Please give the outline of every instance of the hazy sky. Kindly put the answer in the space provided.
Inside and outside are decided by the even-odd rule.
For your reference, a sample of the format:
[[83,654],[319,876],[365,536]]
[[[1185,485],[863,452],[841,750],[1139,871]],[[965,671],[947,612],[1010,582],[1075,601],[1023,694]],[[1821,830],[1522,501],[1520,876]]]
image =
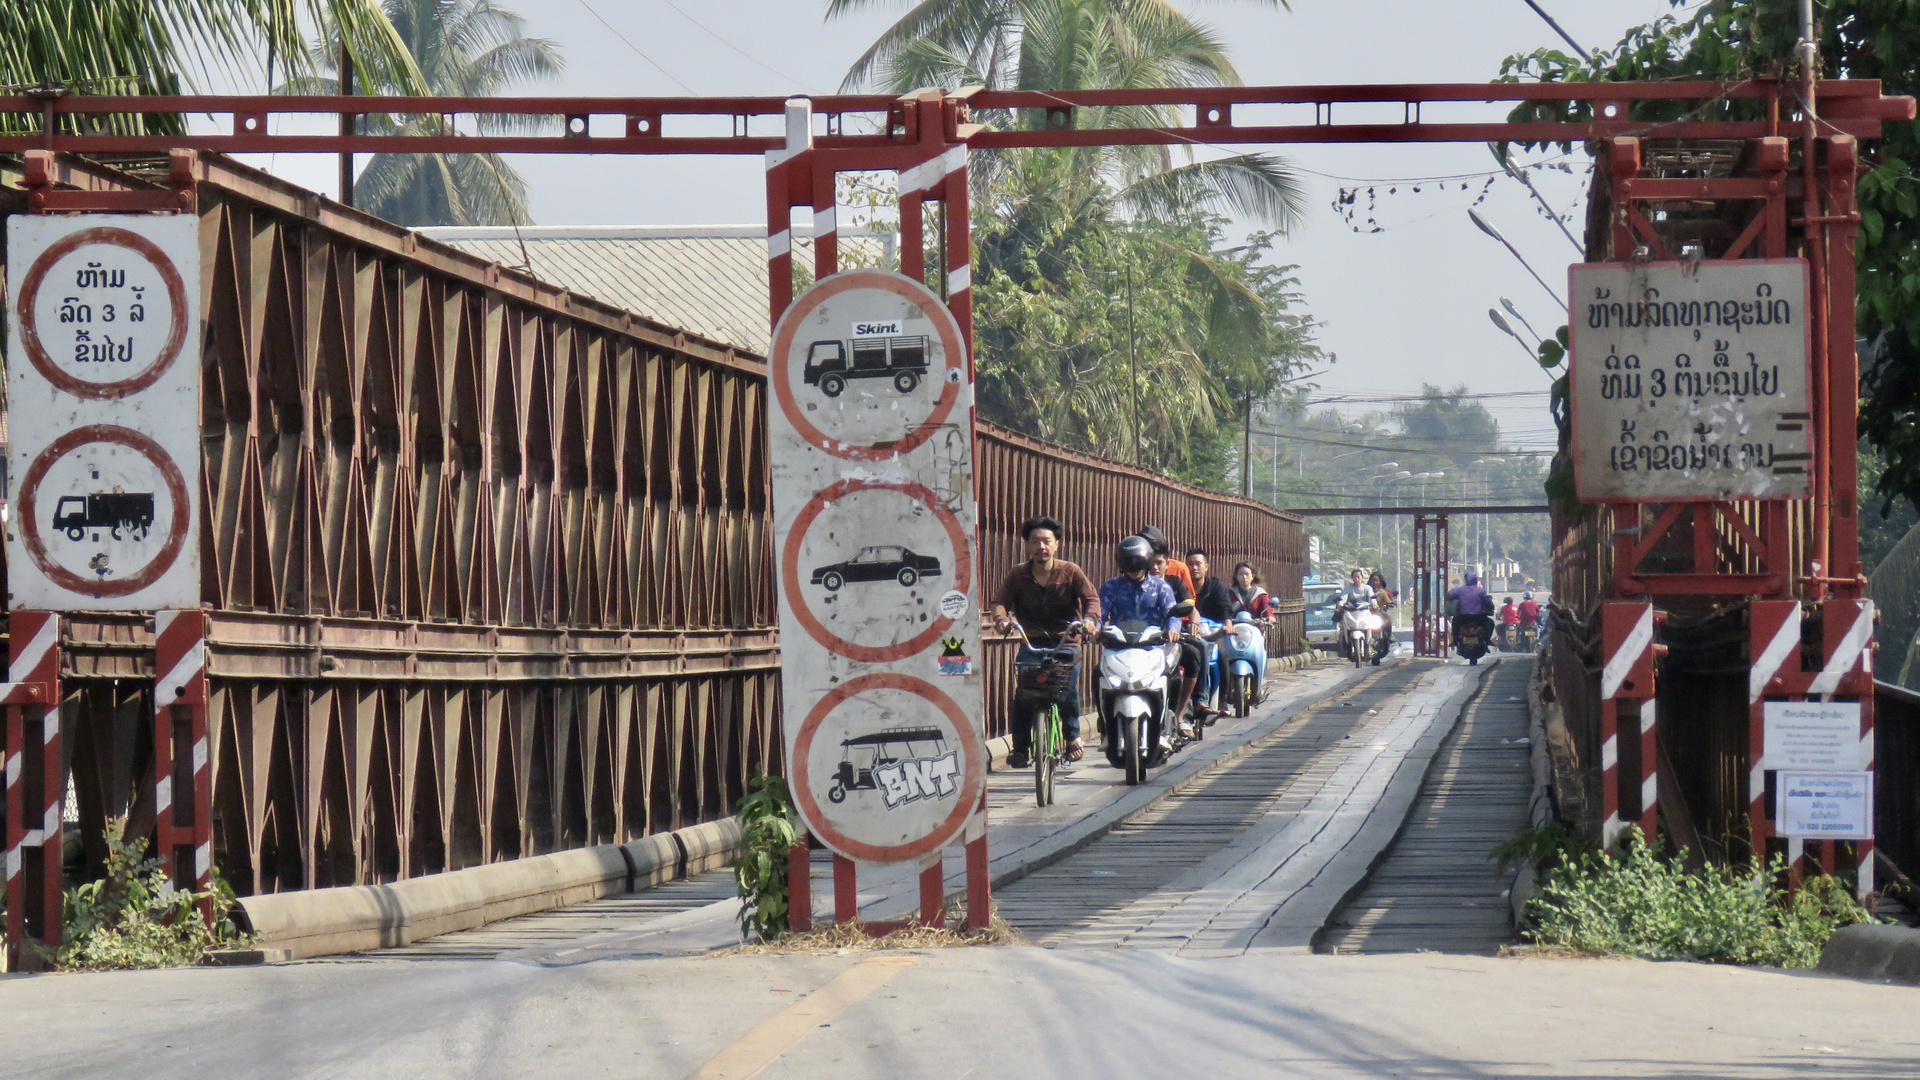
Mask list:
[[[1320,382],[1332,394],[1367,396],[1416,392],[1423,381],[1504,392],[1544,390],[1548,378],[1488,319],[1487,310],[1506,296],[1543,333],[1565,321],[1560,307],[1510,254],[1471,225],[1466,214],[1494,165],[1485,146],[1477,145],[1295,146],[1277,148],[1303,175],[1310,211],[1305,226],[1275,249],[1275,257],[1298,265],[1307,307],[1325,323],[1320,339],[1340,360]],[[499,0],[524,12],[532,34],[556,40],[567,61],[564,77],[520,92],[619,95],[833,92],[851,62],[906,5],[883,0],[861,17],[825,23],[824,0]],[[1522,0],[1291,0],[1291,12],[1265,2],[1180,3],[1219,33],[1247,84],[1489,81],[1505,55],[1561,42]],[[531,184],[533,219],[542,224],[758,223],[764,212],[763,170],[758,158],[554,157],[515,158],[513,164]],[[1502,177],[1479,208],[1558,290],[1576,250],[1515,182]],[[1614,42],[1624,29],[1669,11],[1667,0],[1544,0],[1543,5],[1587,48]],[[1543,397],[1489,400],[1510,435],[1535,447],[1550,444]],[[1330,206],[1342,187],[1373,188],[1381,232],[1356,234]],[[1576,153],[1571,174],[1535,172],[1541,191],[1562,212],[1579,207],[1586,183],[1586,158]],[[325,192],[336,188],[332,158],[282,156],[258,163]],[[1464,105],[1426,111],[1427,120],[1502,116],[1502,106]],[[1443,187],[1397,178],[1456,176]],[[1366,117],[1356,105],[1338,119]]]

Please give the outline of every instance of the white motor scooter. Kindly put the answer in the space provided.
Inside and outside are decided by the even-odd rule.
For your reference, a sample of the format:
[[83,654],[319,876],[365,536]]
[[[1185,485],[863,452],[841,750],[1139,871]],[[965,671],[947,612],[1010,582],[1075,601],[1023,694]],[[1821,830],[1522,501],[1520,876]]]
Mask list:
[[1374,644],[1376,635],[1383,633],[1385,622],[1374,603],[1353,598],[1342,602],[1340,624],[1342,639],[1356,668],[1368,662],[1378,665],[1381,661],[1381,652]]
[[1163,762],[1162,733],[1172,733],[1174,721],[1170,713],[1172,680],[1178,664],[1178,644],[1170,643],[1162,626],[1142,621],[1132,620],[1105,625],[1099,636],[1103,649],[1100,661],[1099,710],[1109,763],[1125,771],[1126,784],[1135,785],[1145,779],[1148,768]]

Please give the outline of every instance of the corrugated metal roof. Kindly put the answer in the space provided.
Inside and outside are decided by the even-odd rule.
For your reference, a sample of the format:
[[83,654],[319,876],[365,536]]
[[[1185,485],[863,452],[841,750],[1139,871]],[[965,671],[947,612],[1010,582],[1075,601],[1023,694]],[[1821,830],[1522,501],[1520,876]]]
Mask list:
[[[763,226],[695,225],[687,226],[574,226],[434,227],[417,230],[423,235],[502,265],[527,269],[542,279],[630,311],[634,314],[764,356],[769,344],[766,232]],[[885,261],[892,259],[892,236],[861,228],[841,228],[842,246],[865,247]],[[811,228],[794,227],[794,253],[799,265],[811,265]]]

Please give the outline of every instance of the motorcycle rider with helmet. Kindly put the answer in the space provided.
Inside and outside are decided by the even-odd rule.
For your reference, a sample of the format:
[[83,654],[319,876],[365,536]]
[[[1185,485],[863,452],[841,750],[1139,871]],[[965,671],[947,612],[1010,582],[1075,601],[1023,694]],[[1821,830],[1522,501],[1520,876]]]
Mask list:
[[[1365,570],[1355,566],[1350,572],[1348,579],[1344,582],[1336,604],[1337,608],[1371,609],[1378,604],[1378,595],[1374,588],[1367,582]],[[1345,655],[1345,643],[1343,639],[1343,655]]]
[[1468,620],[1477,620],[1486,640],[1492,640],[1494,607],[1492,596],[1480,583],[1479,575],[1473,571],[1466,571],[1463,576],[1463,584],[1449,591],[1445,598],[1455,606],[1452,627],[1453,646],[1458,647],[1460,627]]
[[[1123,538],[1115,548],[1114,560],[1118,575],[1104,582],[1099,589],[1101,625],[1137,620],[1163,626],[1169,642],[1181,643],[1181,617],[1171,613],[1176,602],[1174,592],[1166,579],[1150,572],[1156,556],[1149,539],[1136,535]],[[1117,745],[1108,731],[1106,748],[1109,760],[1119,768],[1122,764],[1117,757]],[[1166,731],[1162,730],[1163,751],[1171,745]],[[1189,693],[1193,684],[1189,676],[1185,681]],[[1179,704],[1184,708],[1184,694]]]

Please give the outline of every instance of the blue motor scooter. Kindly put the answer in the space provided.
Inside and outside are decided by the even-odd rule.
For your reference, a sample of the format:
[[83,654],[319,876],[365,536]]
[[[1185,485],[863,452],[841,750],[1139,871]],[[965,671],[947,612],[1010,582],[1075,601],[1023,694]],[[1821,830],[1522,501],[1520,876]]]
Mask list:
[[1218,681],[1221,687],[1221,706],[1244,718],[1260,699],[1267,661],[1264,630],[1249,612],[1241,611],[1218,643]]

